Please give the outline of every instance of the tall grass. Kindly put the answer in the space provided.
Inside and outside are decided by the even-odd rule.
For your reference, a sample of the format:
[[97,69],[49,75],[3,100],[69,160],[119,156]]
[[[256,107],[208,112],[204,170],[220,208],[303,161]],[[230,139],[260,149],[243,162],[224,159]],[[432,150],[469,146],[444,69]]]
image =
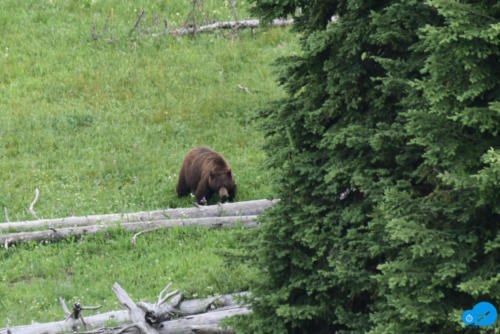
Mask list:
[[[178,171],[185,153],[194,146],[207,145],[222,153],[234,168],[239,190],[236,201],[272,197],[272,173],[263,166],[262,136],[252,124],[252,111],[267,101],[282,96],[270,65],[275,58],[297,51],[293,35],[285,29],[261,29],[255,32],[241,31],[235,40],[228,31],[177,38],[167,35],[155,38],[131,30],[140,11],[144,8],[143,24],[152,25],[154,13],[174,26],[181,26],[189,10],[190,1],[47,0],[27,1],[4,0],[0,2],[0,157],[0,222],[6,221],[2,209],[7,208],[10,220],[33,219],[27,210],[38,187],[41,195],[35,207],[38,216],[43,218],[102,213],[123,212],[193,205],[193,197],[177,198],[175,192]],[[170,277],[179,288],[198,295],[244,288],[246,268],[234,268],[228,273],[216,263],[222,261],[215,251],[229,242],[231,232],[194,232],[190,229],[186,232],[161,232],[139,251],[127,246],[131,235],[120,233],[86,239],[79,243],[21,246],[6,252],[0,248],[0,326],[6,325],[8,317],[14,324],[57,319],[61,317],[55,297],[58,293],[70,300],[78,298],[90,303],[100,303],[111,298],[110,287],[116,278],[138,298],[157,293]],[[232,15],[227,1],[206,0],[205,12],[208,19],[226,20]],[[248,18],[247,2],[239,1],[238,18]],[[175,239],[181,234],[192,253],[166,239]],[[219,283],[221,275],[229,282]],[[76,266],[71,264],[72,260],[81,262]],[[237,85],[249,88],[248,93]],[[203,243],[201,237],[211,240]]]

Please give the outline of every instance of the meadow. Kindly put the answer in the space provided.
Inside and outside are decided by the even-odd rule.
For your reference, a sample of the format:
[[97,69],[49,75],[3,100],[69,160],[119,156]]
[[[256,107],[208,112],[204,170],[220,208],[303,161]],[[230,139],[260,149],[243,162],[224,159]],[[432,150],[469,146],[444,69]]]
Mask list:
[[[178,172],[184,156],[190,148],[200,145],[209,146],[223,154],[233,167],[238,185],[237,201],[273,197],[272,171],[265,167],[265,155],[262,149],[263,139],[252,118],[257,107],[284,95],[277,83],[272,64],[278,57],[298,52],[295,35],[287,29],[240,30],[236,39],[230,30],[180,37],[165,35],[154,37],[147,31],[131,30],[139,14],[144,8],[143,26],[154,27],[154,14],[173,27],[181,27],[190,9],[191,1],[75,1],[23,1],[5,0],[0,3],[0,169],[0,223],[7,221],[6,208],[10,221],[34,219],[28,209],[38,187],[41,196],[34,207],[39,218],[46,218],[136,211],[193,206],[193,197],[178,199],[175,192]],[[163,231],[143,236],[136,248],[130,246],[131,234],[118,230],[96,236],[50,244],[31,244],[0,251],[0,326],[62,319],[62,312],[56,298],[61,295],[70,303],[78,300],[83,304],[102,304],[107,309],[119,309],[111,290],[112,285],[116,280],[135,298],[153,298],[169,281],[188,296],[197,297],[245,289],[254,275],[249,267],[225,263],[222,251],[233,243],[233,231],[210,231],[192,228]],[[202,16],[208,20],[227,20],[232,17],[228,0],[206,0]],[[248,5],[245,1],[238,1],[238,19],[249,18]]]

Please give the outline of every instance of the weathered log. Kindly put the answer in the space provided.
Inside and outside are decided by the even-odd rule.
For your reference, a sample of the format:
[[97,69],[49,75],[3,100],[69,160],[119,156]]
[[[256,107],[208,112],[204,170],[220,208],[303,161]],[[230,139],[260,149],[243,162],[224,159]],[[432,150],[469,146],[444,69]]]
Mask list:
[[251,292],[239,292],[237,293],[222,295],[215,297],[211,297],[200,299],[196,299],[184,300],[180,303],[178,307],[181,312],[185,314],[195,314],[204,313],[215,308],[230,307],[239,306],[240,304],[238,300],[242,297],[249,297]]
[[[45,323],[35,323],[30,325],[18,326],[8,328],[0,329],[0,334],[8,334],[9,332],[12,334],[49,334],[64,333],[72,330],[76,326],[81,326],[81,321],[70,318],[65,320]],[[110,322],[117,323],[124,323],[129,321],[129,315],[127,311],[123,310],[119,311],[115,311],[86,317],[85,320],[89,327],[93,327],[97,328],[107,326]]]
[[71,227],[95,225],[99,223],[120,222],[154,221],[158,220],[184,218],[194,218],[224,216],[234,216],[257,215],[278,201],[278,199],[270,200],[262,199],[249,201],[228,203],[206,206],[187,208],[170,209],[121,214],[110,214],[60,218],[4,223],[0,223],[0,233],[46,229],[50,228]]
[[158,333],[152,325],[147,322],[146,317],[146,312],[137,305],[133,301],[128,295],[124,289],[116,282],[113,286],[113,290],[118,299],[123,306],[127,309],[129,314],[130,320],[133,324],[123,327],[125,328],[121,330],[117,333],[122,333],[125,329],[132,328],[137,328],[138,333],[145,334],[156,334]]
[[[168,31],[171,35],[180,36],[188,34],[192,34],[200,32],[206,32],[221,29],[249,28],[255,28],[260,26],[260,21],[255,19],[255,20],[226,21],[224,21],[202,26],[186,28],[181,28],[176,30]],[[292,19],[276,19],[272,21],[272,26],[276,27],[288,25],[292,24],[295,21]],[[158,33],[150,35],[153,37],[158,37],[166,33]]]
[[238,224],[247,227],[254,227],[258,225],[256,220],[257,216],[254,215],[250,216],[205,217],[201,218],[171,219],[163,219],[152,221],[145,221],[126,223],[111,223],[76,227],[56,229],[52,228],[48,230],[27,232],[23,232],[4,234],[0,234],[0,247],[5,247],[17,243],[33,241],[56,241],[75,236],[88,235],[93,235],[100,231],[105,231],[113,227],[120,228],[130,231],[146,230],[158,228],[170,228],[180,226],[198,226],[210,228],[224,228],[234,226]]
[[[161,33],[157,33],[150,35],[153,37],[158,37],[164,35],[168,33],[175,36],[182,36],[188,34],[192,34],[202,32],[207,32],[216,30],[221,29],[233,29],[233,30],[241,28],[256,28],[260,26],[260,21],[256,19],[251,20],[229,21],[218,22],[211,24],[200,26],[186,28],[182,28]],[[279,27],[293,24],[295,19],[274,19],[271,24],[274,27]],[[338,16],[332,16],[330,20],[331,23],[334,23],[338,21]]]
[[[231,316],[252,313],[246,306],[233,306],[204,313],[187,316],[161,323],[158,334],[205,334],[203,333],[225,334],[234,333],[233,331],[217,327],[222,320]],[[63,321],[35,324],[23,326],[10,327],[8,332],[6,328],[0,330],[0,334],[56,334],[67,333],[73,329],[71,322]],[[86,317],[85,320],[90,328],[101,328],[104,326],[108,326],[110,322],[124,323],[129,321],[128,311],[122,310],[120,311],[109,312],[105,314]],[[114,334],[123,327],[121,326],[116,329],[102,329],[98,331],[87,330],[86,333]],[[130,327],[126,334],[143,334],[136,330]]]
[[[163,322],[159,326],[159,333],[203,333],[202,329],[207,333],[224,333],[225,330],[217,327],[220,321],[226,317],[238,314],[244,314],[250,312],[245,306],[239,306],[235,297],[243,295],[248,295],[248,292],[243,292],[230,295],[224,295],[216,297],[180,301],[177,308],[180,312],[191,315],[180,318]],[[72,330],[77,327],[82,329],[82,325],[80,321],[69,318],[65,320],[46,323],[35,323],[30,325],[11,327],[8,329],[11,334],[53,334],[64,333]],[[131,323],[133,321],[128,310],[121,310],[86,316],[84,321],[87,325],[87,331],[92,333],[91,328],[102,328],[110,325],[110,323],[119,324]],[[110,333],[115,333],[117,330],[101,330],[94,332],[103,334]],[[7,328],[0,329],[0,334],[8,334]],[[132,327],[128,333],[135,333]],[[219,309],[213,310],[214,306]]]
[[218,327],[221,321],[226,318],[237,315],[247,314],[251,312],[251,310],[243,306],[239,306],[235,307],[230,307],[196,315],[184,317],[178,319],[162,322],[161,327],[158,331],[159,334],[188,334],[211,333],[233,333],[233,331],[225,330]]

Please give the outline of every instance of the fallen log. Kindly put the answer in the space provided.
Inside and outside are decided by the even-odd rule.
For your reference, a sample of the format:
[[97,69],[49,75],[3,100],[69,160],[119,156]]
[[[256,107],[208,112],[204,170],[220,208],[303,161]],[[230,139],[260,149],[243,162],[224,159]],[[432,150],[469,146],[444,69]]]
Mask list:
[[110,214],[60,218],[50,219],[43,219],[31,221],[0,223],[0,233],[46,229],[52,228],[71,227],[95,225],[100,223],[121,222],[154,221],[168,219],[193,218],[227,216],[235,216],[258,215],[278,201],[278,199],[270,200],[263,199],[249,201],[228,203],[206,206],[187,208],[170,209],[121,214]]
[[5,234],[0,234],[0,246],[7,248],[11,245],[17,243],[33,241],[56,241],[75,236],[88,235],[93,235],[100,231],[105,231],[111,228],[121,228],[128,231],[148,230],[162,228],[170,228],[180,226],[200,226],[210,228],[224,228],[234,226],[238,224],[247,227],[254,227],[258,225],[256,214],[249,216],[234,216],[212,217],[177,219],[161,219],[153,221],[141,221],[126,223],[111,223],[74,227],[57,229],[53,228],[41,231],[21,232]]
[[[176,36],[182,36],[188,34],[192,34],[202,32],[206,32],[221,29],[249,28],[255,28],[260,26],[260,21],[255,19],[253,20],[229,21],[217,22],[212,24],[195,27],[183,28],[178,29],[169,31],[168,32],[152,34],[151,37],[158,37],[167,33]],[[272,23],[272,27],[277,27],[289,25],[295,21],[292,19],[275,19]]]
[[221,334],[226,333],[234,333],[233,331],[226,329],[222,329],[218,327],[221,321],[226,318],[237,315],[241,315],[251,313],[250,309],[243,306],[231,307],[204,313],[194,316],[190,316],[168,321],[161,323],[162,327],[158,331],[159,334],[190,334],[217,333]]
[[[73,319],[65,319],[65,320],[43,323],[35,323],[28,325],[18,326],[0,329],[0,334],[48,334],[63,333],[72,331],[75,326],[82,325]],[[95,328],[102,327],[111,322],[114,323],[123,323],[129,321],[128,311],[123,310],[121,311],[114,311],[87,317],[85,319],[86,323],[88,323],[90,328],[95,326]]]
[[[169,286],[163,290],[155,304],[151,304],[146,302],[134,303],[125,291],[119,284],[115,283],[113,290],[126,310],[106,312],[85,317],[85,327],[79,319],[66,318],[65,320],[46,323],[36,323],[29,325],[0,329],[0,334],[57,334],[84,329],[88,333],[115,334],[127,328],[126,334],[140,333],[147,329],[146,333],[162,334],[181,333],[229,333],[229,331],[218,327],[222,319],[235,315],[244,314],[251,312],[247,307],[239,305],[236,297],[249,294],[245,292],[201,299],[183,300],[177,291],[171,292],[164,296],[163,294]],[[165,305],[174,309],[176,313],[185,316],[175,319],[170,319],[156,323],[146,323],[146,312],[151,311],[158,317],[160,307],[165,309]],[[110,323],[119,324],[116,328],[106,328]],[[170,302],[165,301],[173,296]],[[142,327],[136,324],[142,322]],[[148,304],[149,309],[143,305]]]

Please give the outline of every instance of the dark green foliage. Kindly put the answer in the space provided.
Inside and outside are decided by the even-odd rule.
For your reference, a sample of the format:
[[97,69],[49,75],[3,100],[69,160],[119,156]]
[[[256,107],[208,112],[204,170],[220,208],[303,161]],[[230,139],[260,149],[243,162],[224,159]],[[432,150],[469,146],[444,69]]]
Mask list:
[[[260,114],[266,134],[270,166],[277,170],[281,202],[264,216],[256,238],[251,244],[256,265],[263,270],[261,281],[252,288],[257,299],[253,302],[254,315],[241,319],[236,326],[243,332],[254,333],[449,333],[462,331],[461,313],[483,299],[500,306],[499,264],[500,246],[500,157],[498,152],[500,122],[499,5],[493,1],[324,1],[255,0],[255,11],[268,18],[295,14],[297,5],[303,8],[295,28],[302,33],[303,54],[280,60],[281,82],[289,97],[274,103]],[[339,15],[338,23],[328,23],[332,15]]]
[[380,285],[380,295],[387,299],[384,303],[389,307],[375,317],[377,324],[374,333],[407,332],[449,333],[463,331],[461,317],[463,311],[484,300],[500,307],[499,258],[500,254],[498,240],[500,218],[499,181],[500,114],[498,108],[500,96],[500,12],[497,1],[430,1],[430,5],[442,16],[443,24],[423,28],[418,49],[428,54],[422,69],[423,77],[413,82],[414,94],[421,94],[423,103],[418,106],[407,103],[408,111],[404,114],[406,131],[409,136],[408,145],[421,149],[420,160],[410,178],[412,185],[396,187],[386,192],[383,202],[377,210],[380,215],[373,223],[385,227],[385,241],[398,252],[378,268],[383,272],[376,278]]

